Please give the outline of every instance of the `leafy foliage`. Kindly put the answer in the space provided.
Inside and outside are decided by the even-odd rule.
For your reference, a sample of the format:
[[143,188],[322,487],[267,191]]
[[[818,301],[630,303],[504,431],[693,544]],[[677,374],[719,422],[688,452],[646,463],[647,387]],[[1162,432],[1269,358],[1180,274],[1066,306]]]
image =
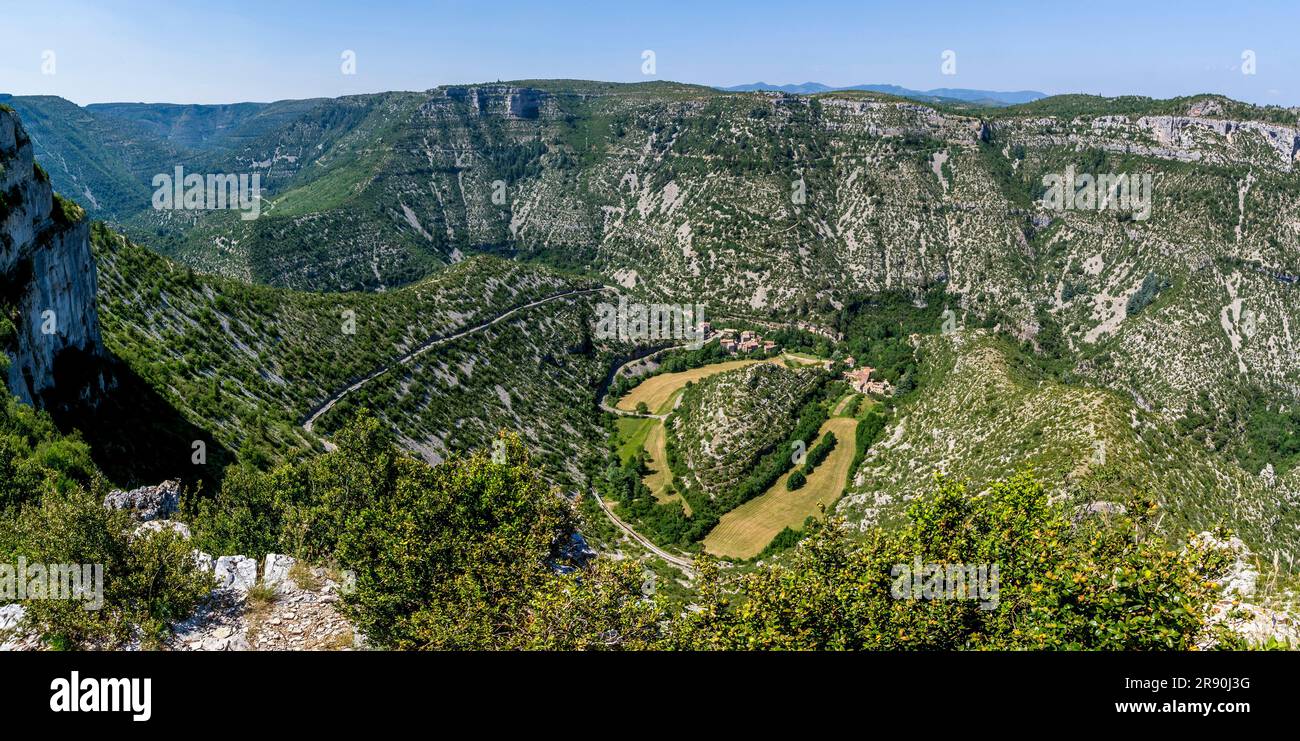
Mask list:
[[53,203],[52,216],[56,223],[66,226],[79,222],[85,217],[85,211],[76,203],[63,197],[56,192],[53,196]]
[[833,432],[828,432],[813,448],[808,451],[802,471],[806,475],[811,474],[816,467],[833,451],[836,446],[838,441]]
[[170,530],[134,536],[135,524],[124,511],[107,509],[101,504],[108,486],[91,459],[89,447],[77,437],[62,436],[47,415],[18,403],[0,387],[0,562],[15,563],[21,557],[31,564],[95,565],[103,569],[103,605],[97,610],[87,610],[83,600],[55,599],[25,599],[27,626],[40,631],[55,647],[117,647],[139,639],[153,645],[166,636],[171,623],[188,615],[211,587],[210,578],[198,571],[187,543]]
[[1171,285],[1169,281],[1149,272],[1144,278],[1138,290],[1128,300],[1126,306],[1126,316],[1134,316],[1152,303],[1160,292]]
[[661,617],[655,604],[640,599],[640,569],[606,564],[575,578],[556,572],[567,559],[563,550],[579,520],[575,507],[541,478],[516,435],[503,436],[505,463],[495,462],[487,452],[458,456],[434,467],[400,453],[391,435],[373,417],[358,416],[335,437],[338,449],[309,461],[263,473],[247,469],[227,476],[216,499],[198,504],[198,537],[210,547],[248,553],[283,552],[314,560],[331,560],[356,574],[356,590],[347,597],[349,616],[379,645],[405,649],[584,648],[646,645]]
[[786,483],[786,489],[790,491],[794,491],[803,487],[807,482],[806,476],[802,469],[796,469],[788,476]]
[[88,565],[103,569],[103,605],[98,609],[87,609],[84,601],[64,599],[26,599],[27,620],[57,647],[118,647],[130,644],[138,635],[147,644],[157,644],[170,634],[171,624],[187,617],[214,586],[210,575],[198,569],[186,539],[169,529],[133,535],[135,524],[125,511],[106,508],[101,504],[103,489],[87,490],[79,487],[46,495],[40,505],[23,507],[15,522],[16,554],[30,563]]
[[[699,610],[682,616],[672,627],[668,645],[682,649],[805,649],[880,650],[919,649],[1189,649],[1202,631],[1205,611],[1218,592],[1213,580],[1227,565],[1221,552],[1170,545],[1151,533],[1149,507],[1110,523],[1094,519],[1073,523],[1059,506],[1051,505],[1043,486],[1025,474],[992,486],[988,493],[973,497],[955,481],[940,479],[934,496],[916,500],[909,510],[911,523],[899,532],[874,530],[860,543],[852,541],[842,526],[834,522],[805,539],[789,563],[726,579],[713,560],[700,560]],[[990,611],[974,600],[895,598],[898,564],[999,564],[998,605]]]
[[1300,462],[1300,410],[1270,403],[1269,395],[1256,388],[1244,391],[1227,408],[1215,408],[1207,396],[1202,395],[1177,424],[1178,431],[1215,448],[1228,451],[1245,470],[1254,474],[1271,464],[1278,475],[1286,475]]

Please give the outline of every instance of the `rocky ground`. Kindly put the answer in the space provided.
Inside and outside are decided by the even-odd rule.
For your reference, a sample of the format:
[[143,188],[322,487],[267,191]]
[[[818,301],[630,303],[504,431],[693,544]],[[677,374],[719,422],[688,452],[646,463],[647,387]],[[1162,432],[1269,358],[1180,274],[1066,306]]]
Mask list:
[[[288,565],[297,578],[285,574],[279,579],[265,577],[251,589],[242,584],[216,588],[190,619],[174,626],[174,633],[165,645],[165,650],[200,651],[350,650],[364,647],[364,641],[338,609],[343,583],[333,580],[325,568],[300,566],[289,556],[271,555],[266,562]],[[15,632],[24,613],[20,604],[0,606],[0,650],[43,650],[45,647],[38,634]]]
[[[1224,624],[1234,633],[1243,637],[1247,645],[1253,647],[1277,646],[1300,649],[1300,620],[1291,612],[1281,609],[1279,605],[1264,606],[1265,596],[1258,591],[1259,572],[1253,564],[1253,553],[1239,538],[1232,537],[1222,541],[1207,532],[1201,532],[1196,539],[1214,548],[1224,550],[1234,557],[1234,562],[1222,579],[1223,590],[1221,599],[1214,604],[1207,619],[1207,626]],[[1214,648],[1216,640],[1208,636],[1197,643],[1200,648]]]
[[[288,556],[271,554],[266,557],[260,583],[238,578],[226,586],[216,589],[207,602],[188,620],[178,625],[168,647],[172,650],[199,651],[222,650],[349,650],[364,645],[351,624],[338,611],[341,592],[347,587],[322,567],[309,567]],[[243,557],[222,558],[218,562],[256,565]],[[218,579],[233,573],[233,569],[222,573],[218,568]]]
[[[349,587],[348,576],[319,566],[313,567],[287,555],[268,554],[259,570],[256,560],[241,555],[216,557],[195,549],[194,556],[200,568],[214,576],[214,590],[190,618],[173,626],[174,632],[165,645],[166,650],[193,651],[250,650],[348,650],[365,647],[364,640],[339,610],[341,596]],[[170,481],[129,491],[114,491],[105,498],[105,507],[129,510],[139,522],[136,533],[170,528],[188,539],[191,530],[184,523],[166,518],[176,511],[179,482]],[[46,647],[38,634],[22,631],[21,622],[25,611],[19,603],[0,606],[0,650],[42,650]]]

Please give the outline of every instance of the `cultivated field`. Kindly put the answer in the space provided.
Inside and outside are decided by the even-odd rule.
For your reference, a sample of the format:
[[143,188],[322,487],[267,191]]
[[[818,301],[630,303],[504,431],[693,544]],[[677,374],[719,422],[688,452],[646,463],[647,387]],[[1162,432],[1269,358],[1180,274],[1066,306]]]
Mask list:
[[[675,373],[667,373],[651,377],[631,390],[616,404],[616,408],[626,411],[634,411],[638,402],[644,401],[652,414],[665,414],[671,411],[674,395],[689,382],[697,381],[719,373],[742,368],[760,361],[755,359],[738,359],[704,366]],[[800,365],[808,365],[826,362],[809,356],[795,355],[785,353],[761,362],[783,364],[788,360]]]
[[781,355],[781,359],[790,361],[800,365],[829,365],[829,361],[807,353],[790,352],[786,352]]
[[691,512],[689,504],[678,494],[669,495],[666,490],[668,485],[672,482],[672,473],[667,463],[665,429],[662,421],[653,420],[653,424],[644,440],[644,446],[649,456],[647,463],[650,472],[643,478],[643,482],[650,488],[656,499],[661,502],[681,501],[688,516]]
[[[819,430],[819,436],[834,430],[838,440],[836,448],[808,479],[808,483],[796,492],[786,491],[784,476],[767,492],[725,516],[704,542],[707,549],[718,555],[745,558],[758,554],[787,524],[798,529],[809,514],[818,514],[818,503],[833,503],[843,490],[853,452],[856,419],[832,418]],[[635,411],[638,402],[644,402],[652,414],[667,414],[685,385],[716,374],[742,368],[758,362],[809,364],[826,362],[813,357],[784,354],[766,360],[742,359],[713,364],[680,372],[652,376],[627,393],[615,405],[620,410]],[[673,479],[666,461],[666,437],[662,420],[624,417],[617,420],[622,461],[630,460],[642,446],[648,453],[647,467],[651,470],[642,480],[660,502],[681,501],[687,514],[692,512],[680,494],[667,494],[667,488]],[[835,414],[843,413],[851,394],[835,406]]]
[[691,511],[689,506],[679,494],[668,495],[667,486],[672,482],[672,474],[666,462],[666,442],[665,431],[661,420],[649,418],[622,417],[616,421],[619,437],[619,459],[624,463],[632,459],[644,448],[648,454],[647,467],[651,470],[643,479],[658,501],[667,502],[676,500],[681,501],[687,514]]
[[671,397],[688,382],[697,381],[715,374],[744,367],[760,361],[752,359],[743,359],[708,365],[676,373],[667,373],[651,377],[634,388],[617,403],[616,408],[627,411],[634,411],[639,402],[645,402],[651,413],[664,414],[671,410]]
[[855,393],[849,393],[842,398],[835,406],[831,414],[832,417],[839,416],[845,416],[849,405],[854,401],[857,396]]
[[819,504],[829,506],[839,498],[845,487],[854,452],[857,420],[847,417],[835,417],[828,420],[819,431],[819,438],[832,431],[837,437],[836,447],[808,478],[806,485],[795,491],[785,489],[789,473],[780,477],[775,484],[764,493],[726,514],[703,542],[705,549],[714,555],[733,558],[750,558],[759,554],[784,527],[800,530],[807,516],[819,514]]

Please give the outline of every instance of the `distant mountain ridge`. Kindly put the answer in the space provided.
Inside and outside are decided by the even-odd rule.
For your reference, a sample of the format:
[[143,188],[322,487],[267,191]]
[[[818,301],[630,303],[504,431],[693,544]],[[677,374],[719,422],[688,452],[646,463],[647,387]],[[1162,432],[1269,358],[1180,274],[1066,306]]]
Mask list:
[[322,99],[311,99],[279,101],[272,103],[247,102],[213,105],[188,104],[104,103],[85,105],[85,110],[109,119],[145,129],[153,136],[190,151],[205,151],[223,147],[235,147],[256,139],[270,129],[280,126],[319,105]]
[[773,91],[794,94],[811,94],[849,90],[861,90],[929,101],[937,99],[947,99],[991,105],[1013,105],[1031,102],[1047,97],[1044,93],[1030,90],[1014,91],[997,91],[956,88],[940,88],[922,91],[886,84],[867,84],[839,87],[834,87],[816,82],[808,82],[797,84],[774,85],[759,81],[755,83],[717,88],[729,92]]

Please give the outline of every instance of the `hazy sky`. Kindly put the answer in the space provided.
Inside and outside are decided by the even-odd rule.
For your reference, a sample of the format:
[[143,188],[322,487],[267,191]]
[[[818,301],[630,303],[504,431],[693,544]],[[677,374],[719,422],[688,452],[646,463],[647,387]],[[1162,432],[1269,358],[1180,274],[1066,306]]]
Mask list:
[[[1300,106],[1300,0],[1245,2],[1237,0],[975,2],[693,1],[609,0],[602,2],[476,0],[472,2],[293,2],[229,0],[198,2],[66,2],[62,0],[0,0],[0,93],[59,95],[79,103],[122,101],[214,103],[328,96],[387,90],[422,90],[442,84],[530,78],[574,78],[622,81],[665,79],[714,85],[817,81],[832,85],[891,83],[919,89],[946,87],[1169,96],[1213,91],[1251,102]],[[956,52],[956,75],[940,73],[944,50]],[[642,51],[655,51],[656,75],[642,75]],[[356,75],[341,73],[343,51],[355,51]],[[1242,54],[1253,50],[1256,74],[1242,74]]]

